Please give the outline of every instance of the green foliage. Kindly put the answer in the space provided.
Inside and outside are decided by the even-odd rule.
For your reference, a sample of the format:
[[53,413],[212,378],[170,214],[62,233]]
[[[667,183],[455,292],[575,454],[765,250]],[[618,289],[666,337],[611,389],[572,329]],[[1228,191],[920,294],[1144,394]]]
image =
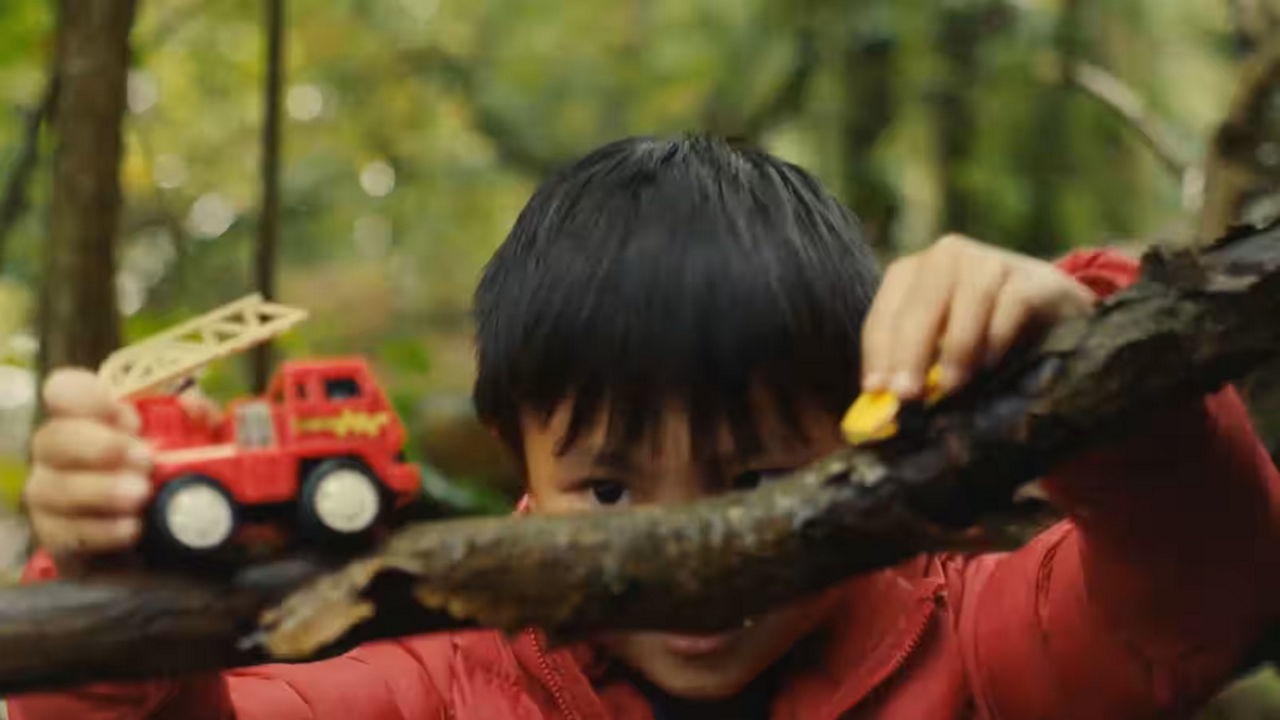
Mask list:
[[26,479],[28,468],[26,463],[16,458],[0,456],[0,513],[18,508],[23,487]]
[[[557,165],[602,142],[627,134],[752,130],[767,148],[813,169],[835,191],[895,221],[882,229],[885,254],[914,249],[942,231],[948,196],[964,199],[968,232],[1013,248],[1028,248],[1034,207],[1050,218],[1048,254],[1076,244],[1176,234],[1187,225],[1179,184],[1096,102],[1046,77],[1046,58],[1062,26],[1064,1],[967,0],[933,4],[837,0],[627,0],[563,3],[553,10],[538,0],[404,0],[380,2],[293,0],[288,17],[280,296],[312,310],[312,320],[276,343],[281,357],[366,352],[411,423],[413,399],[434,391],[465,392],[470,384],[469,296],[481,269],[538,180]],[[135,29],[123,177],[125,204],[119,259],[126,337],[132,340],[248,292],[256,227],[263,46],[261,3],[174,1],[143,4]],[[1188,0],[1076,0],[1081,17],[1080,55],[1125,80],[1188,138],[1204,138],[1225,107],[1232,65],[1224,44],[1226,11]],[[53,23],[50,2],[19,0],[0,4],[0,106],[30,108],[46,82]],[[33,297],[47,216],[47,146],[29,192],[33,206],[5,241],[4,277]],[[208,368],[203,384],[219,398],[245,392],[245,362],[231,358]],[[952,116],[942,98],[969,108],[965,148],[944,171],[939,142]],[[20,115],[0,112],[0,174],[18,153]],[[975,23],[973,48],[946,45],[959,22]],[[26,305],[3,333],[30,331],[31,311]],[[879,133],[856,143],[849,134],[874,118]],[[971,55],[969,75],[957,75],[956,51]]]
[[[1078,12],[1073,52],[1126,82],[1195,149],[1202,150],[1227,106],[1236,70],[1226,3],[1197,0],[957,0],[929,3],[882,0],[577,0],[551,4],[538,0],[291,0],[287,43],[280,296],[312,310],[312,320],[275,343],[280,357],[366,352],[402,417],[416,424],[421,397],[433,393],[465,394],[472,376],[468,299],[482,268],[539,179],[567,159],[620,135],[751,129],[763,146],[814,171],[831,189],[885,225],[878,248],[886,256],[919,248],[944,230],[960,229],[1011,248],[1053,254],[1075,245],[1186,237],[1194,208],[1183,205],[1183,188],[1110,112],[1051,76],[1068,6]],[[127,340],[135,340],[250,291],[258,196],[259,132],[263,69],[262,6],[253,0],[143,2],[133,37],[119,277]],[[22,113],[37,102],[48,78],[54,4],[40,0],[0,1],[0,188],[20,150]],[[31,333],[48,212],[50,143],[47,138],[28,192],[32,207],[5,238],[0,281],[0,362],[30,364],[31,358],[3,354],[13,337]],[[506,498],[480,483],[450,480],[426,466],[425,489],[443,504],[464,512],[506,512]],[[246,391],[245,361],[232,358],[209,366],[201,381],[211,395],[225,399]],[[0,504],[15,503],[26,470],[18,458],[0,457]],[[961,22],[975,22],[976,37],[962,44],[946,43]],[[944,137],[958,125],[960,146],[945,158]],[[965,228],[943,226],[948,217],[964,217]]]
[[424,343],[411,339],[396,339],[386,341],[380,346],[376,357],[384,365],[392,367],[398,372],[418,374],[426,374],[430,368],[430,357]]
[[[280,298],[310,308],[313,320],[276,343],[281,356],[366,352],[410,422],[414,398],[437,391],[462,393],[470,386],[469,299],[479,272],[539,179],[558,165],[602,142],[627,134],[751,130],[765,147],[813,169],[833,191],[893,216],[880,248],[886,255],[918,248],[942,231],[948,196],[964,200],[966,231],[1007,246],[1053,254],[1073,245],[1180,235],[1189,221],[1180,186],[1111,114],[1080,92],[1061,88],[1047,72],[1066,0],[952,0],[935,4],[866,0],[580,0],[551,7],[537,0],[292,1],[288,18]],[[143,4],[134,33],[123,181],[125,205],[119,259],[126,336],[132,340],[248,292],[256,226],[263,49],[261,4],[248,0],[213,3],[172,0]],[[1228,49],[1226,4],[1182,0],[1078,0],[1078,56],[1114,72],[1200,148],[1227,104],[1234,65]],[[30,108],[46,82],[53,20],[47,1],[0,2],[0,107]],[[46,147],[30,190],[32,208],[6,239],[4,277],[33,297],[47,216],[47,171],[51,147]],[[244,361],[232,358],[209,367],[204,385],[218,397],[245,391]],[[941,140],[954,115],[942,99],[968,109],[964,146],[949,165],[942,162]],[[20,115],[0,111],[0,175],[18,153]],[[974,23],[975,41],[957,48],[946,44],[959,22]],[[856,143],[850,134],[874,117],[879,133]],[[1045,237],[1032,247],[1037,212],[1049,219]],[[30,307],[3,331],[30,331]],[[968,75],[957,73],[957,54],[969,53]]]

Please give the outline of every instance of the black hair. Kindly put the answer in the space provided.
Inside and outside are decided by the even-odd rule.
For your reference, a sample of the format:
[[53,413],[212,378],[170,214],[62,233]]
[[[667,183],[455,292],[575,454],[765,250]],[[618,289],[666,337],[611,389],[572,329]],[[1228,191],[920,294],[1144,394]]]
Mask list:
[[879,279],[876,264],[855,217],[801,168],[754,149],[707,137],[688,136],[673,139],[629,138],[603,146],[551,177],[537,190],[488,265],[475,295],[479,371],[473,396],[478,414],[519,456],[522,452],[520,417],[529,410],[546,416],[571,397],[574,411],[560,449],[567,448],[606,411],[610,442],[633,442],[645,434],[668,402],[682,402],[688,412],[695,449],[703,453],[717,423],[727,422],[739,451],[750,452],[760,441],[747,390],[755,386],[767,391],[788,427],[798,432],[797,403],[814,402],[837,417],[858,392],[860,329]]

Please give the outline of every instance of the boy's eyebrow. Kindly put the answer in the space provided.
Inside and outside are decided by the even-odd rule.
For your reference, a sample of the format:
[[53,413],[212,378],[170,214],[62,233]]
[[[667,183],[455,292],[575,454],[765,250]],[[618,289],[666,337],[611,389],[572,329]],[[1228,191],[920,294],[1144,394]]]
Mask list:
[[630,453],[622,447],[604,447],[591,445],[570,449],[564,454],[567,459],[576,459],[587,463],[594,467],[605,468],[621,472],[629,471],[634,468],[634,463]]

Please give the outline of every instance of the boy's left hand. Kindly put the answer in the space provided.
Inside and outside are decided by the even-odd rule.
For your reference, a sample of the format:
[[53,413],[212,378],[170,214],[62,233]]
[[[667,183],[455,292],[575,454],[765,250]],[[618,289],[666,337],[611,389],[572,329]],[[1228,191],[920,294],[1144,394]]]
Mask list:
[[1005,355],[1023,333],[1090,310],[1095,300],[1091,291],[1048,262],[993,247],[959,235],[947,235],[926,250],[900,258],[889,266],[864,324],[862,339],[862,392],[889,390],[902,399],[921,398],[927,369],[936,362],[941,366],[940,390],[947,393],[966,382],[981,365],[993,365]]

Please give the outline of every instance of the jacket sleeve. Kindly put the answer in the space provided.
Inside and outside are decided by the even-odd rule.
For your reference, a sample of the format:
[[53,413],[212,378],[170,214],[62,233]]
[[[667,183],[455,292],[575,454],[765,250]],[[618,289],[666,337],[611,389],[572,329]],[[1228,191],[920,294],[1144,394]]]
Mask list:
[[[980,708],[990,718],[1180,717],[1202,703],[1237,671],[1266,628],[1276,620],[1280,538],[1280,480],[1270,458],[1253,433],[1247,411],[1234,390],[1227,388],[1201,399],[1154,409],[1144,425],[1055,470],[1045,482],[1046,490],[1069,517],[1015,553],[980,557],[963,566],[958,623],[966,667]],[[1137,264],[1118,255],[1097,251],[1069,257],[1062,266],[1099,294],[1107,294],[1134,279]]]
[[[8,698],[10,720],[227,720],[347,720],[353,719],[390,720],[443,717],[443,700],[426,668],[430,660],[417,657],[399,642],[371,643],[337,658],[307,664],[258,666],[233,671],[133,683],[97,684],[55,693],[34,693]],[[46,579],[57,575],[51,560],[40,552],[27,565],[26,580]]]

